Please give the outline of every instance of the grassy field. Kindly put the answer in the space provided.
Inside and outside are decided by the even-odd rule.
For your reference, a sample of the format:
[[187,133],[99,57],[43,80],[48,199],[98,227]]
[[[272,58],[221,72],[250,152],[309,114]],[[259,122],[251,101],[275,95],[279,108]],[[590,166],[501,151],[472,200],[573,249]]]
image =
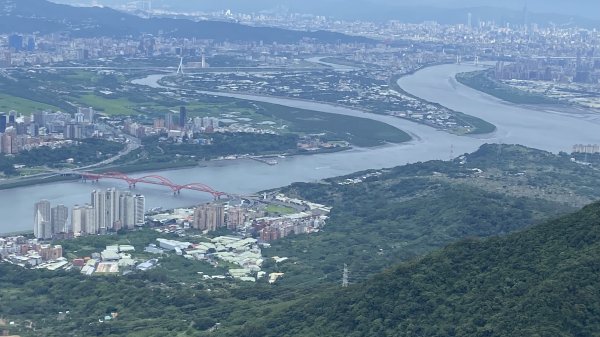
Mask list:
[[279,205],[269,204],[265,209],[265,211],[271,214],[279,214],[284,215],[296,213],[295,209],[293,208]]
[[7,111],[14,110],[22,114],[28,115],[35,111],[40,110],[60,110],[57,107],[43,103],[35,101],[9,95],[5,94],[0,94],[0,111]]
[[99,111],[108,115],[135,115],[139,113],[135,111],[136,103],[132,102],[125,98],[112,99],[106,98],[91,94],[84,95],[78,98],[78,102],[85,106],[90,106]]
[[283,106],[264,103],[256,103],[262,108],[258,112],[273,119],[286,121],[290,131],[299,133],[312,134],[324,134],[332,140],[343,140],[360,147],[369,147],[381,145],[388,143],[398,143],[410,141],[411,137],[406,133],[390,125],[369,119],[291,108]]

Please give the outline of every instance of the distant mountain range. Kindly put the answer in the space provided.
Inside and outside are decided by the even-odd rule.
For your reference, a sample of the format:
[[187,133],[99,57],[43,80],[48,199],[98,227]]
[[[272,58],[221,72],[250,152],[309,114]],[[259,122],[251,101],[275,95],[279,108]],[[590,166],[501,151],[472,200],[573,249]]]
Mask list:
[[[229,9],[240,12],[294,12],[328,16],[345,19],[387,20],[394,19],[405,22],[418,23],[429,20],[450,24],[466,22],[467,12],[472,12],[475,20],[494,21],[500,24],[510,23],[512,24],[523,23],[524,9],[527,8],[531,22],[543,25],[551,22],[560,26],[573,22],[583,26],[600,27],[600,1],[590,0],[573,0],[568,2],[547,0],[507,0],[500,2],[493,0],[355,0],[349,2],[338,0],[306,0],[302,1],[286,0],[257,0],[251,1],[229,0],[207,1],[171,0],[152,0],[152,8],[179,11],[216,11]],[[122,6],[137,2],[128,0],[52,0],[58,2],[85,5],[97,3],[109,6]]]
[[322,42],[358,42],[369,43],[374,41],[361,37],[355,37],[333,32],[321,31],[308,32],[262,27],[252,27],[230,22],[206,21],[197,22],[185,19],[163,18],[156,18],[146,19],[105,7],[74,7],[55,3],[44,0],[0,0],[0,33],[27,33],[40,32],[44,33],[61,32],[69,32],[72,36],[81,37],[109,36],[113,37],[136,36],[143,34],[151,34],[156,35],[160,32],[166,36],[180,38],[184,37],[225,41],[262,41],[266,43],[277,42],[282,43],[295,42],[305,39],[313,39]]

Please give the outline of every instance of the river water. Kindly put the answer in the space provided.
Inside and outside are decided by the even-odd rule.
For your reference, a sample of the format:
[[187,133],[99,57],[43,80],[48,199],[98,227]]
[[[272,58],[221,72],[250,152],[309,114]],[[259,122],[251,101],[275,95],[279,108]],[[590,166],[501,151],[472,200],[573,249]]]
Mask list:
[[[285,105],[292,107],[367,118],[384,122],[404,130],[413,136],[413,141],[398,145],[389,145],[371,149],[355,149],[339,153],[292,157],[278,160],[280,164],[273,166],[249,160],[213,162],[204,167],[164,171],[157,173],[179,184],[201,182],[209,185],[216,189],[236,194],[248,194],[266,189],[284,186],[294,182],[308,182],[368,169],[376,169],[435,159],[449,159],[452,154],[456,155],[474,151],[482,144],[488,142],[517,143],[555,152],[568,150],[576,143],[600,143],[600,126],[594,115],[578,114],[564,114],[554,111],[544,111],[511,105],[465,87],[451,80],[456,72],[472,70],[467,66],[433,66],[398,81],[402,88],[413,94],[463,112],[483,118],[499,126],[497,133],[477,137],[457,136],[442,132],[423,125],[392,117],[373,114],[332,105],[280,98],[235,94],[215,93],[211,94]],[[33,205],[37,200],[48,199],[54,204],[62,203],[69,207],[88,202],[92,189],[113,187],[127,189],[127,184],[117,181],[102,181],[96,184],[76,182],[68,182],[20,188],[0,192],[0,233],[28,230],[32,229],[33,215]],[[146,195],[148,208],[159,207],[169,208],[187,206],[210,200],[210,196],[198,192],[184,191],[181,196],[174,197],[169,190],[155,186],[139,185],[136,192]],[[165,75],[153,75],[134,82],[137,84],[158,87],[157,80]]]

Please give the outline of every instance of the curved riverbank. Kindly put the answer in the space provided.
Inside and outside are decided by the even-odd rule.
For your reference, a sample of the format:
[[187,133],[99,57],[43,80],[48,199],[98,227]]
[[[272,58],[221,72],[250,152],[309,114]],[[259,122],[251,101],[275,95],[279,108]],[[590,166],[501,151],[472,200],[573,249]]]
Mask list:
[[450,109],[462,112],[490,122],[497,126],[496,138],[503,143],[519,144],[556,153],[563,151],[569,152],[574,144],[593,144],[600,143],[599,121],[589,119],[589,114],[585,112],[569,111],[558,111],[550,109],[518,105],[506,102],[463,85],[454,79],[456,74],[480,69],[479,67],[464,65],[444,65],[424,69],[412,75],[401,78],[398,82],[399,86],[408,93],[429,101],[440,104]]
[[[446,160],[453,156],[475,151],[482,143],[517,143],[554,152],[569,150],[576,143],[600,143],[599,125],[591,123],[574,115],[563,115],[546,111],[534,111],[526,107],[512,106],[456,83],[451,83],[450,79],[458,72],[470,70],[474,67],[449,65],[424,69],[398,81],[401,88],[411,94],[455,110],[474,115],[497,125],[498,129],[494,135],[472,136],[458,136],[436,130],[430,127],[390,116],[367,113],[353,109],[319,103],[299,101],[282,98],[271,98],[248,95],[219,94],[241,99],[260,101],[304,109],[357,116],[381,121],[406,131],[413,136],[413,140],[407,143],[383,146],[371,149],[353,149],[337,153],[281,158],[278,165],[267,165],[251,160],[224,161],[206,166],[156,172],[177,183],[203,182],[218,190],[242,195],[279,187],[295,182],[308,182],[369,169],[377,169],[436,159]],[[75,204],[89,202],[90,192],[94,189],[112,187],[127,189],[126,184],[110,181],[101,181],[97,184],[74,182],[65,182],[19,188],[0,194],[0,203],[11,206],[11,212],[5,212],[0,220],[0,232],[16,232],[31,229],[33,203],[37,200],[45,199],[71,207]],[[193,205],[211,199],[209,195],[187,192],[174,198],[169,190],[151,186],[145,186],[136,192],[145,194],[148,208],[160,206],[170,208]]]

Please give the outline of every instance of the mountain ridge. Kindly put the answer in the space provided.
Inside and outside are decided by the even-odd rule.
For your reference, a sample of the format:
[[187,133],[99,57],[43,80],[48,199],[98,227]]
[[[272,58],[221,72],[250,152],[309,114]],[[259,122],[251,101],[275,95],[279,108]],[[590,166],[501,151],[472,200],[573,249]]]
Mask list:
[[[413,0],[399,2],[386,0],[373,0],[353,1],[353,6],[349,6],[338,0],[333,0],[313,2],[307,1],[300,2],[265,0],[249,2],[242,2],[234,0],[214,2],[196,3],[183,0],[156,0],[152,2],[154,8],[174,11],[218,11],[230,9],[235,12],[308,13],[316,15],[331,16],[337,19],[349,19],[387,20],[396,19],[412,23],[419,23],[423,21],[433,20],[443,23],[465,23],[468,10],[473,12],[474,19],[478,17],[485,21],[495,21],[501,24],[500,19],[506,19],[512,24],[523,23],[523,13],[526,8],[532,21],[542,24],[551,21],[558,24],[569,23],[572,19],[583,24],[598,26],[599,17],[596,13],[600,9],[600,5],[585,1],[576,1],[568,8],[563,8],[559,5],[546,1],[529,0],[527,3],[519,0],[499,2],[494,1],[468,0],[457,1]],[[108,6],[118,7],[124,5],[125,1],[109,0],[103,0],[98,2]],[[90,5],[82,0],[53,0],[57,2],[65,2]],[[477,8],[490,8],[494,8],[485,12],[480,12]]]
[[44,0],[0,0],[0,33],[33,33],[40,30],[45,33],[60,32],[66,32],[75,37],[92,37],[103,36],[118,37],[139,36],[144,34],[159,35],[160,31],[164,36],[178,38],[194,38],[214,40],[245,41],[262,41],[266,43],[291,43],[300,41],[304,39],[313,39],[321,42],[332,43],[342,42],[373,43],[370,39],[326,31],[298,31],[276,28],[247,26],[235,23],[216,21],[193,21],[185,19],[159,18],[146,19],[106,7],[76,7],[54,3]]

